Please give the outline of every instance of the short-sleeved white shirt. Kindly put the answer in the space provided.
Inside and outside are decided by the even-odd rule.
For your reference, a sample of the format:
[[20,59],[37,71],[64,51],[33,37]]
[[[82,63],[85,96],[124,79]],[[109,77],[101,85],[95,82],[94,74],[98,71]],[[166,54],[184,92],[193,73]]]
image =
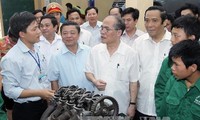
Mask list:
[[134,35],[132,36],[128,36],[128,35],[125,30],[121,37],[121,40],[128,45],[131,46],[133,45],[135,39],[144,34],[144,32],[138,29],[136,29],[136,31]]
[[81,29],[82,28],[89,31],[90,33],[91,31],[92,36],[92,40],[90,42],[90,47],[92,47],[100,43],[101,43],[101,38],[100,31],[102,23],[103,22],[97,21],[97,23],[95,27],[90,26],[89,22],[88,21],[84,23],[81,25]]
[[146,33],[136,39],[133,45],[133,47],[137,52],[139,56],[140,68],[139,88],[137,99],[137,110],[142,113],[145,114],[153,116],[156,116],[155,107],[154,91],[154,87],[158,73],[160,69],[162,62],[167,56],[172,45],[170,40],[171,38],[171,33],[166,30],[165,34],[160,42],[156,43],[156,42],[152,40],[148,33]]
[[61,36],[55,33],[55,37],[52,43],[51,43],[48,41],[46,39],[43,35],[41,36],[40,37],[40,41],[37,43],[36,44],[38,45],[40,50],[42,54],[44,54],[45,57],[47,61],[47,66],[49,63],[50,59],[53,54],[55,54],[59,51],[61,47],[64,43],[62,41]]
[[130,47],[121,41],[120,44],[116,52],[111,56],[108,52],[106,44],[101,43],[93,47],[88,61],[87,60],[86,68],[85,72],[93,73],[94,77],[98,80],[100,79],[106,81],[106,86],[105,91],[99,91],[96,87],[95,89],[95,93],[98,93],[111,96],[115,98],[117,101],[119,105],[119,113],[124,113],[126,115],[130,100],[130,93],[129,88],[130,82],[136,82],[138,79],[139,71],[138,56],[136,52]]
[[78,38],[78,42],[85,45],[90,46],[90,42],[92,39],[92,35],[90,31],[89,33],[89,31],[82,28],[81,28],[79,40]]

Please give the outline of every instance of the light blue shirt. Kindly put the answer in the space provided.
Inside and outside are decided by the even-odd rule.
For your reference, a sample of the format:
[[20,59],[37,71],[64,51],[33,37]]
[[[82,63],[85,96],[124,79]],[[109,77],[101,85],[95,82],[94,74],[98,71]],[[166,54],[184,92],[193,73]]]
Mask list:
[[[36,97],[20,98],[19,97],[23,90],[32,89],[32,90],[45,89],[49,89],[50,87],[50,83],[47,78],[48,77],[43,76],[41,80],[39,80],[39,76],[47,74],[47,70],[46,61],[43,55],[40,54],[36,45],[34,46],[34,50],[35,52],[32,51],[19,39],[17,43],[14,47],[10,49],[8,53],[2,58],[1,65],[2,70],[1,73],[3,77],[3,81],[4,91],[6,95],[10,98],[14,99],[15,102],[22,103],[30,101],[36,101],[41,99],[40,97]],[[37,61],[39,57],[41,72],[36,62],[33,57],[34,56]],[[31,56],[32,53],[33,56]]]
[[85,65],[87,60],[89,56],[90,51],[90,47],[80,44],[79,43],[77,53],[75,54],[68,50],[66,46],[64,45],[58,53],[58,54],[53,55],[50,61],[48,73],[48,77],[50,81],[54,81],[58,80],[58,83],[60,87],[62,86],[66,86],[77,85],[81,88],[85,88],[92,91],[94,90],[93,84],[86,78],[84,71]]

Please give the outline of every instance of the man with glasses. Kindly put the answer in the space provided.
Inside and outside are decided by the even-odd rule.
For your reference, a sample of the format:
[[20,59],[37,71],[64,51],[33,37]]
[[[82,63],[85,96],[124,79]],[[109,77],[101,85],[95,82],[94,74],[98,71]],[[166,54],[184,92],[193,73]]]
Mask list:
[[103,23],[101,27],[101,37],[102,43],[99,44],[93,47],[86,65],[86,69],[85,70],[86,76],[95,86],[95,93],[97,93],[107,95],[114,97],[117,101],[119,105],[119,113],[122,113],[131,117],[134,116],[135,112],[135,105],[137,93],[137,83],[139,71],[139,66],[137,54],[133,49],[124,43],[120,41],[120,38],[125,28],[125,25],[122,19],[116,16],[107,16],[103,21]]

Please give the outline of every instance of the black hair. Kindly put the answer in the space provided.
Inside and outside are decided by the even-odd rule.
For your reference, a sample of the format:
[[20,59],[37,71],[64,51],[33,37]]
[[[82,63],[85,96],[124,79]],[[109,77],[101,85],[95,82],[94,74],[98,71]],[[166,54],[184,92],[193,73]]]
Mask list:
[[16,13],[15,12],[11,18],[10,17],[9,24],[9,28],[10,28],[9,30],[12,35],[17,39],[19,38],[19,32],[26,32],[24,33],[28,32],[26,31],[28,26],[34,21],[36,22],[36,18],[35,17],[32,13],[25,11],[24,12]]
[[133,19],[136,20],[139,18],[139,10],[135,8],[129,7],[125,9],[124,10],[122,13],[122,17],[126,15],[127,14],[131,14]]
[[40,12],[41,12],[43,16],[45,14],[44,11],[40,10],[41,9],[37,9],[33,11],[32,14],[34,14],[34,15]]
[[196,64],[197,66],[197,70],[200,71],[200,44],[197,42],[195,42],[189,39],[185,39],[187,40],[184,40],[176,44],[170,49],[169,55],[169,59],[172,63],[172,58],[179,58],[179,56],[182,60],[186,67],[187,68],[193,64]]
[[73,5],[70,3],[66,3],[66,7],[72,9]]
[[95,10],[98,15],[98,8],[93,6],[90,6],[86,8],[85,11],[85,15],[87,15],[87,12],[92,9],[96,9]]
[[72,13],[77,12],[81,18],[81,14],[80,10],[76,9],[77,8],[73,8],[69,10],[68,10],[66,14],[66,19],[68,19],[68,16]]
[[75,26],[76,30],[77,29],[79,35],[80,33],[80,27],[77,23],[70,21],[66,21],[68,22],[63,23],[60,29],[60,33],[62,34],[63,27],[72,25]]
[[191,10],[194,15],[198,15],[199,17],[199,10],[198,6],[195,5],[190,3],[185,3],[185,5],[184,5],[177,10],[175,12],[175,17],[177,18],[181,16],[181,12],[184,10],[188,9]]
[[193,16],[185,15],[187,16],[182,16],[178,18],[174,21],[172,25],[172,29],[175,28],[179,28],[183,29],[187,36],[193,35],[195,36],[195,40],[198,41],[200,37],[200,21],[198,20],[199,19]]
[[153,6],[161,6],[162,7],[164,5],[160,4],[162,3],[158,1],[154,1],[153,4]]
[[[156,10],[160,11],[160,16],[162,20],[162,24],[167,18],[166,12],[163,7],[159,6],[150,6],[145,12],[145,17],[147,12],[147,11]],[[145,18],[144,17],[144,19],[145,19]]]
[[42,20],[45,19],[50,19],[52,24],[53,24],[53,28],[54,27],[57,25],[58,25],[57,19],[52,15],[51,14],[47,14],[43,16],[42,15],[40,22],[40,24]]
[[121,16],[122,12],[122,8],[116,6],[111,8],[110,7],[109,14],[110,16],[110,11],[115,8],[117,8]]

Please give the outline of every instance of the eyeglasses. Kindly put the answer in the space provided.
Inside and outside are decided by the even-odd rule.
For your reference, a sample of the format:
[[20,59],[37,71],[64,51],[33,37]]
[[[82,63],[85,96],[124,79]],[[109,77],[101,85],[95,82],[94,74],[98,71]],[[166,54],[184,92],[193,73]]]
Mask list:
[[101,30],[100,28],[101,31],[105,30],[105,32],[108,32],[114,30],[119,30],[117,29],[112,29],[108,27],[101,26]]

